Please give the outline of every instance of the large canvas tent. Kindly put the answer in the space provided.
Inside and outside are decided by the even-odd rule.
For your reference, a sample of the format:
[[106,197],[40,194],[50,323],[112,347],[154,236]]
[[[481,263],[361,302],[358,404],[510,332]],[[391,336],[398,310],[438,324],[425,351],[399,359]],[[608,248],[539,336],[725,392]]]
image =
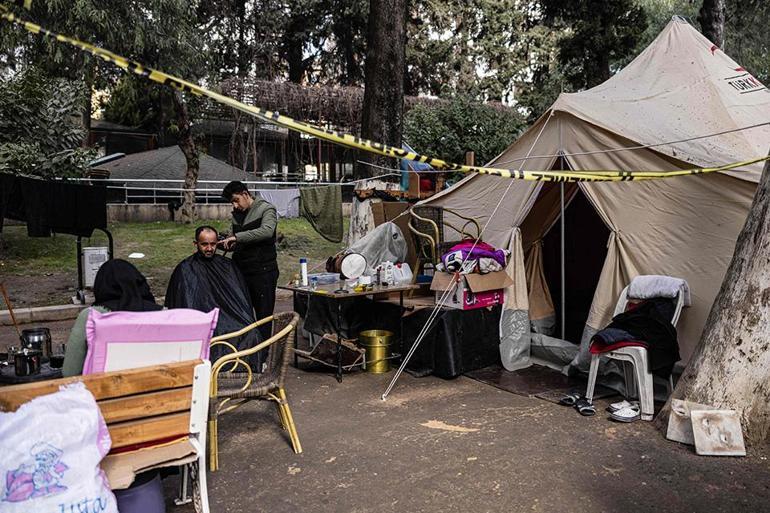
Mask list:
[[[663,274],[687,279],[692,291],[692,305],[686,309],[678,327],[682,358],[685,363],[694,350],[731,257],[738,234],[746,218],[763,165],[757,164],[733,171],[660,180],[604,183],[547,184],[473,175],[424,203],[450,208],[485,223],[484,240],[499,247],[508,247],[513,254],[508,270],[515,283],[507,291],[501,326],[501,360],[507,370],[516,370],[540,360],[558,361],[586,369],[590,336],[609,322],[618,296],[633,277],[642,274]],[[770,91],[683,19],[675,18],[635,60],[603,84],[583,92],[561,95],[533,126],[488,165],[496,167],[533,170],[672,170],[716,166],[766,155],[770,146],[770,128],[766,125],[705,138],[701,136],[770,122]],[[573,327],[570,345],[540,334],[554,334],[553,325],[562,326],[560,270],[565,265],[565,321]],[[560,220],[563,204],[567,205],[563,240]],[[577,318],[581,329],[573,330]]]

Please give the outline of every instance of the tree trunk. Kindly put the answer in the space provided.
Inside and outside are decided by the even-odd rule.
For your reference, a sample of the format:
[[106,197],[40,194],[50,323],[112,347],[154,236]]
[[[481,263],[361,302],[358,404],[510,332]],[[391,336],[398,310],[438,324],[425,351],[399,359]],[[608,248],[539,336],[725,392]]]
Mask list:
[[236,111],[235,114],[234,126],[229,143],[228,152],[228,163],[235,167],[241,168],[245,163],[247,150],[244,149],[243,130],[241,125],[242,115],[241,113]]
[[722,48],[724,43],[725,6],[724,0],[704,0],[697,19],[701,26],[701,30],[704,36],[708,38],[717,47]]
[[[304,63],[303,58],[304,40],[298,36],[303,33],[302,24],[306,21],[295,13],[295,18],[289,23],[288,32],[289,33],[285,48],[289,81],[297,84],[301,84],[304,76]],[[301,166],[301,150],[302,140],[299,132],[293,130],[289,130],[288,134],[287,155],[287,166],[289,174],[301,173],[300,179],[304,179],[304,169],[300,170]],[[290,175],[290,180],[294,179]]]
[[[367,53],[365,67],[365,88],[362,118],[361,137],[400,148],[402,143],[406,30],[407,0],[370,0],[369,20],[367,42]],[[392,159],[361,152],[358,158],[376,165],[386,167],[395,167]],[[356,164],[355,173],[357,179],[374,175],[372,166]]]
[[91,116],[92,100],[94,81],[94,65],[90,59],[86,59],[84,73],[83,77],[85,90],[84,101],[82,106],[81,117],[82,127],[84,131],[83,140],[81,144],[82,147],[89,147],[91,142],[90,138],[91,126]]
[[[767,161],[746,222],[738,238],[734,255],[706,323],[700,342],[674,392],[671,397],[735,410],[740,414],[745,438],[750,444],[757,444],[765,440],[770,430],[770,319],[770,199],[770,161]],[[659,416],[659,428],[667,425],[670,401]]]
[[196,197],[195,194],[199,173],[199,158],[193,137],[187,106],[180,92],[175,91],[173,95],[174,108],[179,129],[179,140],[178,144],[185,156],[187,167],[185,175],[185,180],[183,188],[183,200],[178,220],[183,223],[188,224],[193,223],[197,218],[195,201]]
[[246,40],[245,27],[246,29],[246,4],[245,0],[236,0],[235,5],[236,12],[235,17],[238,25],[237,56],[237,76],[243,79],[247,76],[250,70],[250,48]]

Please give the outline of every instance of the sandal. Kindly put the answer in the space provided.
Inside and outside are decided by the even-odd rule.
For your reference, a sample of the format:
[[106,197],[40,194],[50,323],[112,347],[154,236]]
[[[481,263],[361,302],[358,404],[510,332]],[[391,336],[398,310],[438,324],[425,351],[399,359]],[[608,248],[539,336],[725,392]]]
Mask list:
[[570,392],[559,400],[559,404],[566,406],[574,406],[581,397],[581,393],[574,390],[571,390]]
[[596,412],[594,405],[590,402],[584,397],[582,397],[575,403],[575,407],[580,414],[584,416],[593,416]]
[[626,407],[611,413],[609,418],[616,421],[628,423],[636,421],[640,419],[640,411],[638,407]]
[[622,409],[627,408],[639,409],[639,401],[632,401],[625,400],[610,404],[605,410],[611,413],[618,411]]

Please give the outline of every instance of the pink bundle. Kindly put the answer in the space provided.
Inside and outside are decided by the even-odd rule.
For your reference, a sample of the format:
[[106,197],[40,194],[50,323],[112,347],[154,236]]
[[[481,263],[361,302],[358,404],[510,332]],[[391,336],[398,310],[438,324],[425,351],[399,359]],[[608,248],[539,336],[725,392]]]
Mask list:
[[[480,241],[474,245],[474,239],[466,239],[453,246],[447,253],[442,256],[442,261],[447,271],[452,272],[460,271],[462,266],[462,271],[466,273],[475,271],[477,266],[479,267],[478,271],[483,273],[502,270],[506,266],[507,260],[507,251],[497,249],[486,243]],[[465,261],[465,265],[461,264]]]

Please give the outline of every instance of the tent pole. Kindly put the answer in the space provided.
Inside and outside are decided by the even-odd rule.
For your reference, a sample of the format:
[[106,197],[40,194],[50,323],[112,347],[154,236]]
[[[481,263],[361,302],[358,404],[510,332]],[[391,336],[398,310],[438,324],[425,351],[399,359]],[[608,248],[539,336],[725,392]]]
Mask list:
[[561,276],[560,274],[561,282],[561,339],[565,340],[565,321],[566,317],[565,312],[566,300],[565,281],[565,199],[565,183],[560,183],[560,214],[561,248],[560,246],[561,254]]

